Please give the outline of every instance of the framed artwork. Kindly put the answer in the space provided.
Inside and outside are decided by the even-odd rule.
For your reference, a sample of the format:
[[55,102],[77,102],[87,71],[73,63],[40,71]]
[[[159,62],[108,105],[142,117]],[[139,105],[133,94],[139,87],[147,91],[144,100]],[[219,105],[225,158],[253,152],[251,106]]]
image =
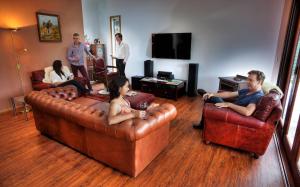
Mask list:
[[[111,45],[111,53],[114,57],[115,55],[116,47],[115,34],[117,33],[121,33],[121,16],[119,15],[115,16],[110,16],[110,29]],[[115,59],[112,59],[112,65],[115,66],[116,64],[116,63]]]
[[39,41],[42,42],[61,42],[62,40],[59,17],[58,15],[42,13],[38,12],[36,13],[38,30],[39,37]]

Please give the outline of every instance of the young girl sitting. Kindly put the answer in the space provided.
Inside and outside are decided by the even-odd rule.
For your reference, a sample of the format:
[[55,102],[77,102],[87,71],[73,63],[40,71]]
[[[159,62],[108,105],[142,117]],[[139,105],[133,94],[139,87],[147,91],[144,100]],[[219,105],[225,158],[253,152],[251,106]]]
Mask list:
[[[108,119],[109,125],[116,124],[129,119],[135,118],[139,118],[144,119],[146,115],[146,111],[139,110],[135,110],[130,107],[130,103],[124,97],[129,90],[129,82],[127,78],[125,77],[119,77],[111,81],[109,88],[110,88],[110,106],[109,110]],[[158,106],[158,104],[152,104],[146,109],[152,108]]]

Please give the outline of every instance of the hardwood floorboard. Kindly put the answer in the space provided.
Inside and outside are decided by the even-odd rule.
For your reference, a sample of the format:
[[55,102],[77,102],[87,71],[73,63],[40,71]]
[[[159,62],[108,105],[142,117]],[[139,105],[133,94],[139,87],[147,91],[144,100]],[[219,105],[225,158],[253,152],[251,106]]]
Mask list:
[[166,149],[155,158],[147,168],[136,178],[132,178],[117,171],[51,139],[42,135],[36,130],[32,113],[29,113],[29,121],[25,121],[25,117],[21,114],[14,116],[10,113],[0,114],[0,186],[103,186],[204,186],[247,186],[251,187],[260,186],[270,186],[275,187],[284,186],[283,178],[277,156],[274,141],[272,140],[264,156],[256,160],[250,157],[248,153],[213,144],[207,145],[202,142],[202,131],[192,129],[192,124],[199,123],[203,103],[200,97],[183,97],[176,101],[159,98],[155,101],[161,103],[168,102],[173,104],[177,107],[178,114],[175,120],[170,124],[170,135],[169,144]]

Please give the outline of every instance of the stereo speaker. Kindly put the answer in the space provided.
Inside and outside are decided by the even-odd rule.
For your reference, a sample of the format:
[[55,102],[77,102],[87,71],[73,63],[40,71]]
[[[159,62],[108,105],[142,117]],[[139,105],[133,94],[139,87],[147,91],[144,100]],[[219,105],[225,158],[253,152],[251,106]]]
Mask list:
[[188,83],[188,90],[187,95],[191,97],[196,96],[197,94],[198,75],[198,70],[199,64],[190,63],[189,66]]
[[145,61],[144,62],[144,76],[147,77],[153,77],[153,61],[151,60],[147,60]]
[[131,77],[132,86],[131,84],[133,90],[140,90],[141,88],[141,84],[140,80],[145,77],[143,76],[135,76]]

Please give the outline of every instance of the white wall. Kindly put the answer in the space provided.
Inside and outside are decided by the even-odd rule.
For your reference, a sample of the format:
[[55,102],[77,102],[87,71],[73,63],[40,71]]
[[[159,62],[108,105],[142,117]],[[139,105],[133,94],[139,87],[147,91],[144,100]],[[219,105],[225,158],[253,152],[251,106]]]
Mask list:
[[100,24],[98,7],[99,1],[97,0],[81,0],[82,6],[83,17],[84,31],[84,35],[87,35],[87,38],[89,42],[93,43],[93,42],[95,38],[99,38],[100,28]]
[[[110,48],[109,27],[109,16],[116,15],[121,15],[121,24],[124,41],[129,44],[131,56],[126,67],[126,74],[128,78],[134,75],[143,75],[144,71],[143,64],[144,60],[151,59],[151,34],[155,33],[172,32],[170,33],[183,32],[192,32],[192,41],[191,60],[154,59],[154,64],[155,76],[159,70],[161,71],[172,71],[177,79],[187,79],[188,75],[188,63],[199,63],[198,88],[203,88],[210,91],[215,91],[218,87],[218,77],[240,74],[247,75],[248,70],[255,69],[264,71],[267,77],[271,79],[275,58],[275,54],[284,0],[205,0],[153,0],[149,1],[135,0],[98,0],[98,6],[97,13],[99,20],[100,30],[99,34],[100,38],[107,46],[107,55],[111,54]],[[85,9],[89,6],[83,6],[83,12],[93,12],[95,8],[93,0],[82,0],[93,3],[93,8]]]

